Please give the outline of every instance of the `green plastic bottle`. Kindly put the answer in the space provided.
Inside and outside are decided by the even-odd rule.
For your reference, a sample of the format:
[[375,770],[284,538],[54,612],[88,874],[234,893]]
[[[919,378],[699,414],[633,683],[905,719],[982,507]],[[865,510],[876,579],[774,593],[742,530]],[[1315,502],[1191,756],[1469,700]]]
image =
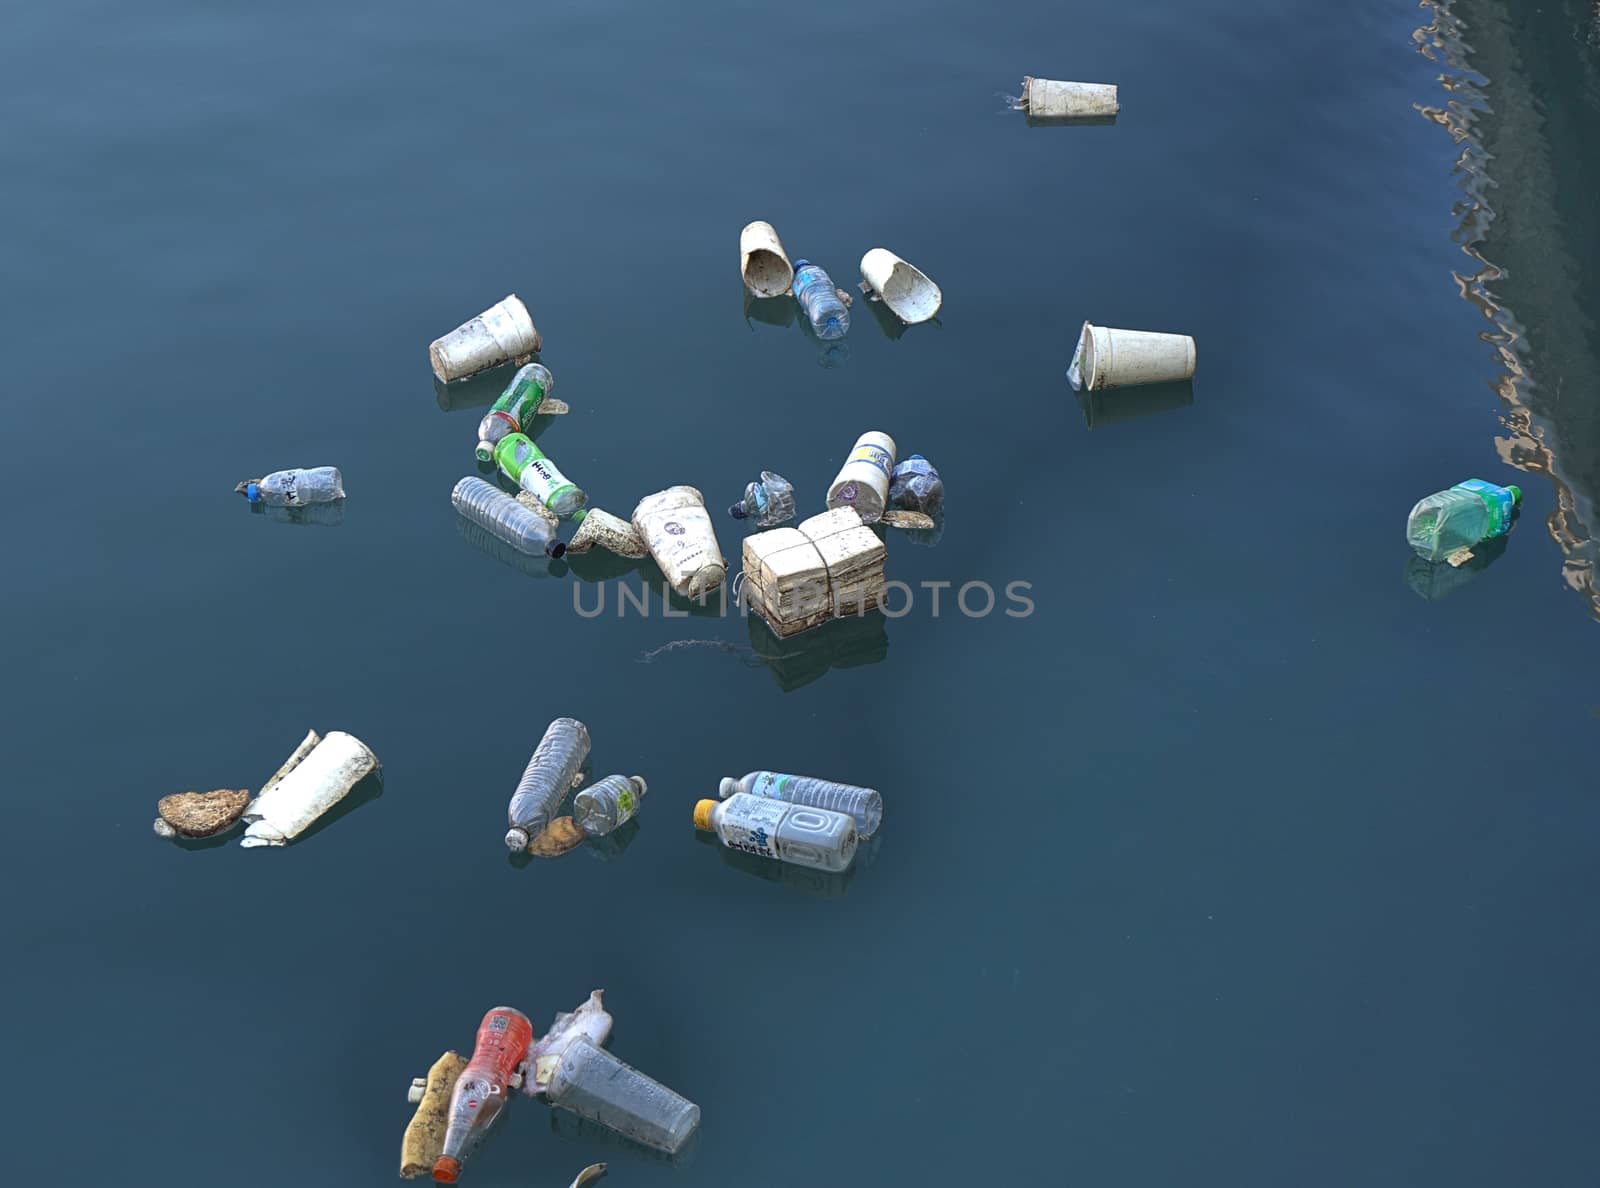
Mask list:
[[493,460],[495,448],[508,434],[523,431],[537,414],[542,403],[552,390],[555,382],[552,373],[540,363],[529,363],[517,371],[503,393],[496,400],[480,423],[475,455],[480,462],[488,463]]
[[532,494],[559,516],[570,516],[584,508],[588,499],[585,492],[567,479],[547,456],[524,434],[519,432],[506,435],[494,449],[493,458],[501,473]]
[[1483,480],[1469,479],[1445,491],[1428,496],[1413,507],[1407,521],[1407,541],[1418,555],[1429,561],[1439,561],[1460,550],[1508,534],[1523,495],[1517,486],[1501,487]]

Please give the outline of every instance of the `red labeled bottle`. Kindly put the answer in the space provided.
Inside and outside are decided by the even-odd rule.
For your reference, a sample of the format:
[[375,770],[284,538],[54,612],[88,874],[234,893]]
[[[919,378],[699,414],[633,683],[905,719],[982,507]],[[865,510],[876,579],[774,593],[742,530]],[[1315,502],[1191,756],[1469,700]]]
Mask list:
[[460,1175],[462,1162],[492,1126],[504,1108],[515,1069],[524,1058],[533,1039],[533,1027],[527,1016],[512,1008],[501,1006],[487,1012],[478,1029],[473,1054],[454,1087],[442,1153],[431,1171],[435,1182],[455,1183]]

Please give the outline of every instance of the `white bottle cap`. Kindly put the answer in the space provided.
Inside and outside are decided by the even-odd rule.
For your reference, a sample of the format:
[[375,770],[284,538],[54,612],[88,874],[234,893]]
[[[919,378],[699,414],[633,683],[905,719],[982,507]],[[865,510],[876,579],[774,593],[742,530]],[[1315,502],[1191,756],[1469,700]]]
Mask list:
[[726,799],[739,791],[738,781],[732,777],[725,777],[720,781],[719,788],[719,798]]

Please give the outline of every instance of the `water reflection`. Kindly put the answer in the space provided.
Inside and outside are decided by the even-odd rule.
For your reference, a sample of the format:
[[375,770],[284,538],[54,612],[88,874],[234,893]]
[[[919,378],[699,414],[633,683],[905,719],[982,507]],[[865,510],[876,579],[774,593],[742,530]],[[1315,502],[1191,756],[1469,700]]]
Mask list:
[[1453,567],[1446,561],[1430,562],[1413,552],[1408,560],[1404,575],[1406,583],[1417,595],[1427,601],[1437,601],[1453,593],[1474,579],[1476,575],[1504,554],[1509,541],[1509,536],[1501,536],[1473,547],[1473,557],[1460,567]]
[[635,816],[608,834],[588,839],[585,848],[590,855],[601,861],[610,862],[618,860],[632,843],[640,829],[640,820]]
[[1589,37],[1596,15],[1588,0],[1555,0],[1543,6],[1511,6],[1503,0],[1422,0],[1434,20],[1413,34],[1419,52],[1442,67],[1440,81],[1449,98],[1440,106],[1417,105],[1421,115],[1444,128],[1461,148],[1455,166],[1463,194],[1454,238],[1470,263],[1453,277],[1462,296],[1490,323],[1481,336],[1493,348],[1499,369],[1490,383],[1504,403],[1507,436],[1495,441],[1502,461],[1527,473],[1547,476],[1556,500],[1546,526],[1564,554],[1563,577],[1600,619],[1600,548],[1595,500],[1600,481],[1600,329],[1590,311],[1590,299],[1600,286],[1600,225],[1594,217],[1594,196],[1600,192],[1600,142],[1594,135],[1595,112],[1600,111],[1600,56]]
[[478,525],[458,514],[456,520],[458,533],[468,544],[510,568],[532,578],[564,577],[570,568],[564,560],[551,559],[543,555],[533,556],[521,552],[488,532]]
[[1081,390],[1076,394],[1088,427],[1093,430],[1193,405],[1193,380],[1184,380],[1136,387],[1105,390]]
[[[700,1132],[704,1124],[697,1128],[680,1151],[672,1155],[639,1144],[599,1124],[583,1118],[567,1110],[552,1106],[548,1109],[551,1130],[566,1139],[604,1148],[608,1162],[620,1156],[681,1167],[692,1166],[700,1140]],[[649,1070],[640,1069],[649,1076]]]
[[781,690],[789,692],[816,681],[834,668],[857,667],[879,663],[886,659],[889,645],[885,618],[880,612],[872,612],[866,615],[835,618],[817,627],[786,639],[776,637],[757,614],[747,615],[751,651],[768,669]]
[[278,523],[332,527],[342,526],[344,519],[345,498],[324,503],[289,506],[270,506],[263,502],[248,504],[251,514],[261,516]]
[[881,840],[881,831],[869,842],[861,844],[850,866],[842,872],[826,871],[791,864],[725,847],[714,834],[697,831],[695,837],[699,844],[716,848],[724,864],[747,875],[769,882],[780,883],[786,887],[817,898],[837,900],[844,897],[858,872],[870,866],[875,859]]
[[741,285],[741,291],[743,295],[742,312],[748,327],[754,332],[756,322],[779,327],[788,327],[795,321],[797,305],[793,297],[788,295],[770,298],[758,298]]
[[[821,340],[816,334],[807,318],[803,316],[796,316],[795,323],[801,334],[817,352],[817,361],[820,366],[830,369],[844,365],[849,360],[850,350],[848,335],[834,340]],[[861,303],[856,302],[854,307],[858,308]],[[852,322],[860,319],[853,318]]]
[[1028,128],[1079,128],[1101,126],[1115,126],[1118,116],[1094,116],[1049,118],[1027,115],[1024,120]]

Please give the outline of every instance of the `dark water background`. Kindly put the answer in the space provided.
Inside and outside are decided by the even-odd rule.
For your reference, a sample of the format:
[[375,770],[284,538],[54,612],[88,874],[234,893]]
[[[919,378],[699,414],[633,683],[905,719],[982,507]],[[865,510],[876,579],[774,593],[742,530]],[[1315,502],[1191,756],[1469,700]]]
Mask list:
[[[1252,3],[989,5],[882,1],[808,9],[746,4],[9,3],[0,42],[0,215],[5,221],[5,634],[0,639],[11,1174],[70,1184],[376,1185],[394,1177],[408,1081],[502,1001],[547,1020],[601,985],[618,1020],[613,1050],[702,1104],[703,1131],[683,1167],[619,1148],[522,1101],[466,1173],[472,1185],[560,1185],[598,1158],[617,1184],[1574,1185],[1593,1184],[1596,869],[1593,499],[1599,483],[1600,53],[1586,3]],[[969,619],[929,603],[781,656],[740,619],[626,616],[578,617],[573,586],[614,566],[532,577],[463,541],[448,501],[481,409],[442,412],[424,358],[428,340],[512,289],[529,301],[571,415],[541,433],[546,450],[612,512],[669,483],[694,482],[719,509],[764,465],[788,474],[811,509],[859,431],[879,427],[940,464],[951,490],[944,540],[932,550],[889,536],[891,578],[1031,584],[1032,616]],[[694,839],[689,806],[721,777],[765,765],[879,786],[889,806],[881,846],[850,880],[777,882]],[[354,731],[384,759],[383,793],[286,851],[180,850],[149,835],[155,799],[183,787],[259,786],[308,727]],[[859,304],[843,364],[825,369],[801,332],[747,318],[735,268],[737,228],[758,216],[847,284],[864,249],[883,243],[926,268],[947,294],[941,321],[894,338]],[[504,803],[546,721],[562,713],[591,725],[596,772],[642,772],[652,788],[627,849],[517,867],[503,853]],[[1195,334],[1201,363],[1191,403],[1137,418],[1122,404],[1089,420],[1061,377],[1082,318]],[[1524,485],[1527,511],[1507,550],[1445,597],[1421,600],[1400,529],[1416,498],[1470,475]],[[337,528],[252,517],[231,485],[279,466],[340,464],[351,496]],[[1027,74],[1119,82],[1125,110],[1113,128],[1030,128],[997,98]]]

